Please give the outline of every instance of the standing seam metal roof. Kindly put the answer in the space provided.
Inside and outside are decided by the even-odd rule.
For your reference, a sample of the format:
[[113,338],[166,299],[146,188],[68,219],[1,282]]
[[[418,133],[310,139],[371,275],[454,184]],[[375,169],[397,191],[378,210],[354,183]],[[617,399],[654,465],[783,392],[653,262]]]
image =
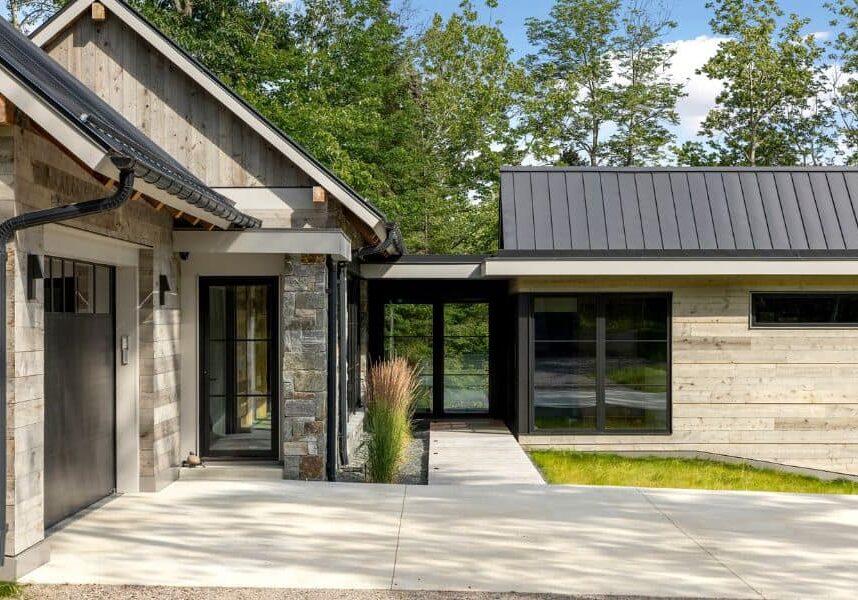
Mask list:
[[505,167],[501,173],[502,250],[511,252],[607,254],[679,254],[698,255],[847,254],[858,249],[858,170],[844,167],[804,168],[657,168],[647,169],[595,168]]

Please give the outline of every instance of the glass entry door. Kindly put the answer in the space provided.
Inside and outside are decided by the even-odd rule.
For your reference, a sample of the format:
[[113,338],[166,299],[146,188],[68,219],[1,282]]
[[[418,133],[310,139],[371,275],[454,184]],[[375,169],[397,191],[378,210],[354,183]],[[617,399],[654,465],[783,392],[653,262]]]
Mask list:
[[201,452],[203,456],[232,458],[251,457],[277,458],[278,405],[275,399],[277,342],[276,278],[255,277],[239,278],[211,278],[201,278],[200,324],[201,328],[200,377],[200,400]]
[[462,302],[409,303],[386,303],[384,309],[384,355],[388,358],[399,356],[407,359],[420,370],[421,392],[416,408],[416,413],[438,417],[460,415],[481,415],[489,412],[489,303]]

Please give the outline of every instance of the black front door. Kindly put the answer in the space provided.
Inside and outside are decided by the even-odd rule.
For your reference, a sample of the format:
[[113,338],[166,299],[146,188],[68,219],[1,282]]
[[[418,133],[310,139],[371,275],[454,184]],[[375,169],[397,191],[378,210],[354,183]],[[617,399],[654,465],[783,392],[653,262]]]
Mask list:
[[45,526],[49,527],[113,492],[115,488],[115,370],[113,288],[113,268],[80,261],[45,258],[45,381],[44,516]]
[[208,277],[201,279],[200,316],[201,339],[200,358],[200,401],[201,452],[203,456],[229,458],[278,458],[278,433],[277,372],[277,279],[268,277],[250,277],[232,278]]

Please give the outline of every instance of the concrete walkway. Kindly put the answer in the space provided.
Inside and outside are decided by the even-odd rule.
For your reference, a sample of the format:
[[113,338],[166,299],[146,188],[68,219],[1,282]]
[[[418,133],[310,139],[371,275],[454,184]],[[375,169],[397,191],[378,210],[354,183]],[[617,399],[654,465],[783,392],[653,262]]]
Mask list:
[[858,576],[858,497],[557,486],[400,486],[259,481],[179,481],[158,494],[123,496],[88,514],[50,537],[53,560],[27,577],[27,582],[252,587],[475,590],[736,598],[855,598]]
[[487,485],[510,484],[544,484],[542,476],[505,425],[498,421],[435,421],[430,426],[430,436],[428,474],[428,484],[433,485]]

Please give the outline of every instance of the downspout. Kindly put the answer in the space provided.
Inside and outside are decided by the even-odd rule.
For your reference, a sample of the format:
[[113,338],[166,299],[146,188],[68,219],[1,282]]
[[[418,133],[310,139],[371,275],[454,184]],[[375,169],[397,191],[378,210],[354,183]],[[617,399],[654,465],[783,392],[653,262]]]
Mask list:
[[347,263],[341,262],[339,266],[339,291],[338,336],[339,340],[338,345],[339,386],[338,403],[339,410],[338,415],[338,439],[339,457],[341,465],[348,465],[349,460],[348,453],[348,388],[347,319],[348,298],[347,273]]
[[[132,194],[134,181],[133,160],[122,157],[113,157],[112,161],[116,167],[120,169],[119,186],[115,193],[108,197],[24,213],[10,218],[0,223],[0,428],[5,440],[6,430],[7,398],[6,337],[6,300],[7,286],[6,275],[7,245],[17,231],[37,226],[64,221],[116,209],[128,201]],[[5,563],[6,535],[8,528],[6,521],[6,454],[5,449],[0,454],[0,498],[4,499],[0,504],[0,523],[4,524],[0,537],[0,567]]]
[[386,236],[384,240],[375,245],[366,246],[359,249],[353,254],[356,260],[361,261],[373,256],[385,253],[392,245],[401,255],[407,254],[403,238],[398,226],[395,223],[389,222],[385,224],[386,232]]
[[338,288],[337,263],[329,255],[326,260],[327,272],[328,303],[327,318],[327,346],[326,350],[327,362],[326,411],[326,450],[325,463],[326,477],[328,481],[336,481],[336,468],[337,464],[336,447],[337,423],[336,425],[337,407],[336,397],[337,393],[337,322],[339,293]]

